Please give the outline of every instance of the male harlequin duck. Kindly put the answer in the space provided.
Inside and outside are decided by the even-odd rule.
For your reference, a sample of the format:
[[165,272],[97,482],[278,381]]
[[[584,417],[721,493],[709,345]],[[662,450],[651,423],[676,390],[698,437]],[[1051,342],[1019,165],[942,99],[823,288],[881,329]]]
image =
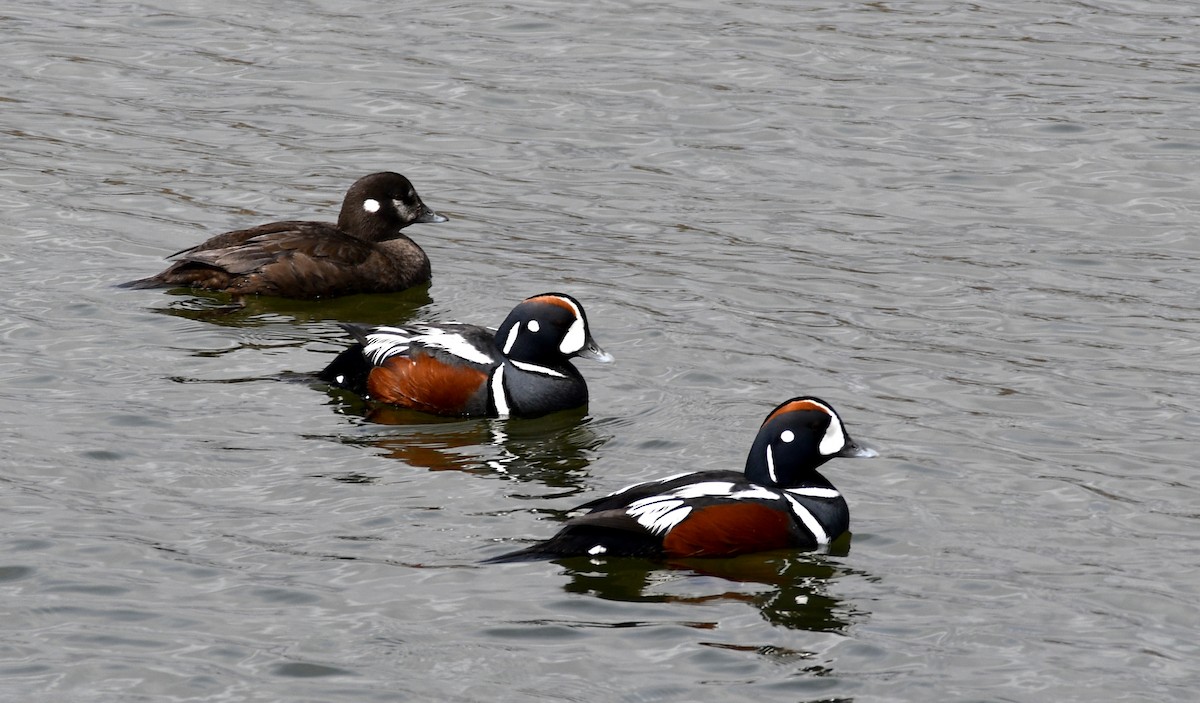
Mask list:
[[123,284],[132,288],[183,287],[225,292],[238,296],[258,294],[303,299],[341,296],[354,294],[396,292],[431,281],[430,262],[422,249],[400,231],[412,223],[441,223],[449,219],[427,208],[408,179],[398,173],[384,172],[363,177],[352,185],[344,198],[337,224],[307,221],[283,221],[217,235],[198,245],[172,255],[180,259],[158,275]]
[[878,453],[851,440],[833,406],[814,397],[799,397],[784,402],[767,416],[748,455],[744,472],[726,471],[693,472],[631,486],[578,507],[589,512],[569,520],[556,536],[533,546],[486,560],[492,563],[589,555],[624,556],[657,558],[720,557],[785,548],[813,549],[830,543],[849,529],[849,511],[843,496],[816,468],[835,457],[874,457]]
[[569,360],[577,356],[607,363],[613,359],[592,340],[582,305],[571,296],[549,292],[526,299],[514,308],[498,330],[459,323],[366,328],[342,325],[358,342],[342,352],[318,375],[322,380],[372,399],[438,415],[455,416],[534,417],[587,405],[588,393],[585,380]]

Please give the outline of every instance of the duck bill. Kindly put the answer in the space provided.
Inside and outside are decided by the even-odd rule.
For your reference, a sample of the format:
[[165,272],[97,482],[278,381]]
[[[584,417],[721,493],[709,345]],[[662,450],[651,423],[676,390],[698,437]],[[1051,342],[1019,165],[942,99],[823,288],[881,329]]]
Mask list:
[[853,440],[849,440],[844,448],[834,456],[849,458],[873,458],[879,456],[878,451],[866,444]]
[[440,223],[447,222],[449,218],[430,209],[422,204],[420,213],[414,221],[417,223]]
[[586,340],[584,346],[576,355],[576,356],[597,361],[603,363],[610,363],[614,360],[613,356],[605,351],[589,336]]

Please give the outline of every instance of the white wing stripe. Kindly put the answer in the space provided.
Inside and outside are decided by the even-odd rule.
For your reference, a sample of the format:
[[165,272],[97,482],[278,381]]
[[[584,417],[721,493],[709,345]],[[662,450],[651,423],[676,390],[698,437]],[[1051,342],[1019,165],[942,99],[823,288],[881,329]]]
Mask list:
[[413,338],[413,341],[441,349],[453,355],[472,362],[489,366],[493,361],[491,357],[474,346],[460,334],[439,328],[429,327],[423,330],[421,334]]
[[423,326],[416,326],[412,328],[379,327],[372,330],[367,336],[367,343],[364,347],[364,354],[374,365],[381,365],[388,357],[408,353],[413,344],[420,344],[439,349],[459,358],[482,365],[490,365],[494,362],[488,354],[477,348],[459,333],[435,327]]
[[681,522],[693,509],[680,500],[666,496],[653,496],[635,502],[626,509],[627,514],[636,519],[638,523],[655,535],[660,535],[664,534]]
[[835,489],[818,487],[802,487],[800,488],[794,488],[784,489],[789,493],[802,496],[821,498],[836,498],[840,496],[840,492]]

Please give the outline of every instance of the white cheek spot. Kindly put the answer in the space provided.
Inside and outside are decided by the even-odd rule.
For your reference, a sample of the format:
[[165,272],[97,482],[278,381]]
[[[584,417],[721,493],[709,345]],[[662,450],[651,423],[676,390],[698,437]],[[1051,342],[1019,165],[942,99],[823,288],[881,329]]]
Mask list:
[[794,433],[790,430],[784,430],[780,435],[780,440],[786,443],[790,443],[794,441],[795,437]]
[[527,327],[529,331],[535,333],[540,330],[540,323],[536,320],[531,320],[527,323]]
[[604,554],[608,551],[606,547],[602,545],[595,545],[586,552],[590,555],[600,555]]
[[560,351],[565,355],[570,355],[578,352],[583,349],[585,342],[585,333],[583,320],[577,317],[571,325],[563,339],[560,345]]
[[343,384],[345,382],[345,378],[344,375],[339,375],[335,377],[335,382],[339,384]]
[[374,213],[378,212],[380,208],[380,202],[374,199],[366,199],[363,203],[363,209],[368,212]]
[[819,450],[821,454],[827,456],[835,454],[843,449],[846,443],[845,435],[840,420],[835,416],[831,416],[831,421],[819,445]]

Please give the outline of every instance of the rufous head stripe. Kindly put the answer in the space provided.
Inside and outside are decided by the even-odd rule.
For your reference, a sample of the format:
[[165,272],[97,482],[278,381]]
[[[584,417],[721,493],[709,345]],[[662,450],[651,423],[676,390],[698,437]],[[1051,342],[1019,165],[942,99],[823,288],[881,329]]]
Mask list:
[[542,294],[528,299],[524,302],[550,304],[559,306],[569,311],[576,317],[580,317],[580,312],[572,301],[564,297],[554,294]]
[[763,421],[764,425],[777,417],[787,413],[806,410],[814,410],[833,415],[833,411],[827,406],[819,402],[809,399],[792,400],[786,403],[775,410]]

